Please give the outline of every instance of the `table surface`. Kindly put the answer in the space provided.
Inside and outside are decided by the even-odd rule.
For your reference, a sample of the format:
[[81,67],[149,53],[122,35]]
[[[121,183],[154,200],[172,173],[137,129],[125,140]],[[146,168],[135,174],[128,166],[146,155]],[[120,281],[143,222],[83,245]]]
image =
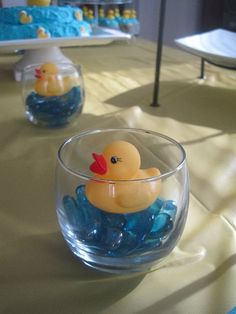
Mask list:
[[[236,109],[235,72],[207,65],[206,70],[207,78],[203,81],[198,79],[200,62],[198,58],[177,49],[164,47],[161,74],[160,97],[161,107],[155,108],[149,106],[152,100],[156,44],[138,39],[128,43],[116,43],[106,46],[94,47],[64,48],[63,53],[75,62],[82,64],[86,89],[86,99],[84,111],[75,124],[63,129],[51,130],[37,128],[26,121],[22,104],[20,83],[14,82],[12,68],[14,63],[21,57],[15,54],[0,54],[0,140],[1,148],[0,159],[0,203],[0,313],[38,313],[42,314],[97,313],[139,313],[197,313],[224,314],[236,305],[235,293],[236,283],[236,231],[235,209],[236,205],[236,125],[235,121]],[[54,173],[58,147],[65,139],[87,128],[110,127],[139,127],[160,132],[172,137],[181,143],[186,151],[190,174],[191,190],[189,213],[185,230],[178,246],[164,264],[157,265],[150,273],[121,276],[104,274],[85,267],[68,249],[60,233],[55,212],[54,195]]]

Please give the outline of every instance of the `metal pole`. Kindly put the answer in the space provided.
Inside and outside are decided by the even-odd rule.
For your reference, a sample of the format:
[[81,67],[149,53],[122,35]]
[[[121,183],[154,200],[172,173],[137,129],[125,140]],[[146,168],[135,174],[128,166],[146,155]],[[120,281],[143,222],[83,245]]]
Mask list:
[[204,58],[201,58],[201,63],[200,74],[199,78],[201,79],[205,79],[205,62]]
[[160,76],[161,60],[162,56],[163,36],[164,27],[165,17],[166,4],[166,0],[161,0],[159,17],[158,34],[157,47],[156,62],[155,79],[154,84],[153,99],[151,105],[155,107],[160,106],[159,101],[159,94]]

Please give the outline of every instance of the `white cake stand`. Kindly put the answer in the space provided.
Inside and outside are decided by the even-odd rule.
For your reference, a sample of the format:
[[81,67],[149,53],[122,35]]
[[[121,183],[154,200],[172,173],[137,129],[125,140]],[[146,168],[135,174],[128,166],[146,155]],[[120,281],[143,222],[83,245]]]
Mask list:
[[97,27],[93,31],[93,35],[85,37],[80,37],[40,39],[20,40],[0,41],[0,51],[7,52],[5,51],[24,50],[23,55],[21,59],[13,67],[15,80],[20,81],[21,79],[23,69],[28,65],[37,64],[44,62],[73,62],[65,56],[59,47],[86,46],[103,45],[108,44],[114,41],[121,40],[123,41],[131,39],[131,35],[118,30],[114,30],[106,28]]

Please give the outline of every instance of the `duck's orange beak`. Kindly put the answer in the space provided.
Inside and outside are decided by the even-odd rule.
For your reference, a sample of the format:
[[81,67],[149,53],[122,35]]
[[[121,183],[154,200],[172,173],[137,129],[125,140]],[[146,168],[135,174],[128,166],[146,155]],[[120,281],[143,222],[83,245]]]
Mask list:
[[35,71],[35,77],[39,79],[42,77],[42,74],[40,69],[36,68]]
[[95,161],[90,165],[90,170],[95,173],[102,175],[106,173],[107,171],[107,164],[105,159],[103,155],[99,155],[95,153],[92,153],[92,155]]

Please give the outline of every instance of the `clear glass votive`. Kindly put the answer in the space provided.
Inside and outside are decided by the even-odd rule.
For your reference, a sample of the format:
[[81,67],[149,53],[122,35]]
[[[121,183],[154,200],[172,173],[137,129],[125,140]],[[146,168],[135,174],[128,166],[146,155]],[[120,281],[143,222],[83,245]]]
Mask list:
[[30,122],[38,126],[52,128],[63,127],[74,121],[80,114],[83,108],[85,95],[83,77],[81,67],[80,65],[69,63],[46,63],[36,64],[25,67],[22,74],[22,93],[26,116]]
[[99,270],[116,273],[142,271],[146,271],[169,254],[177,244],[183,231],[187,215],[189,199],[189,182],[185,151],[179,143],[163,134],[139,129],[121,128],[123,129],[106,129],[85,131],[65,141],[59,149],[58,153],[56,173],[56,209],[60,228],[66,242],[73,253],[77,256],[87,265]]

